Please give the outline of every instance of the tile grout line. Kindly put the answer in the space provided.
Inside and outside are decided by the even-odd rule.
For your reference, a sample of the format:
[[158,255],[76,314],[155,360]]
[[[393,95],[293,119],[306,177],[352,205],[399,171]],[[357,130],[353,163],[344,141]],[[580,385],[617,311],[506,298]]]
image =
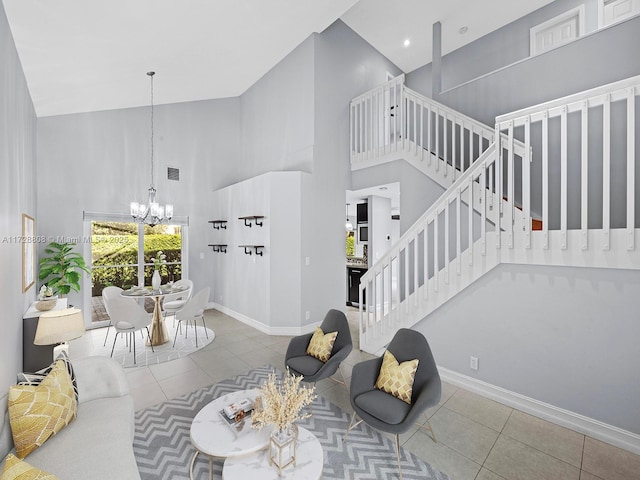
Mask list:
[[[486,462],[498,441],[502,436],[509,437],[503,434],[504,429],[506,426],[509,420],[513,414],[514,410],[512,407],[506,420],[498,433],[498,435],[487,455],[482,463],[480,471],[485,468],[500,477],[504,478],[493,471],[484,465]],[[479,472],[478,475],[481,473]]]

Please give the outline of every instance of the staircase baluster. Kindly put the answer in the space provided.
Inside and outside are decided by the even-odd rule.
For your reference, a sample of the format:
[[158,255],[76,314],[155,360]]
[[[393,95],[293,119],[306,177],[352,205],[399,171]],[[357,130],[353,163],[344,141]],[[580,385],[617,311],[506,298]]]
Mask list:
[[456,201],[456,221],[455,225],[456,233],[456,272],[458,275],[461,274],[461,224],[462,226],[461,217],[461,191],[459,187],[456,190],[455,203]]
[[611,96],[608,92],[605,96],[603,108],[603,202],[603,250],[608,251],[610,248],[610,219],[611,197]]
[[486,162],[483,162],[482,167],[480,171],[480,195],[481,203],[480,207],[481,217],[481,231],[480,235],[481,249],[481,255],[486,255],[486,225],[487,221],[486,214],[486,177],[487,173],[486,166]]
[[563,250],[567,249],[567,225],[568,219],[567,196],[568,195],[567,188],[568,175],[567,174],[568,149],[567,128],[567,107],[563,105],[561,115],[561,180],[560,191],[561,195],[560,208],[561,219],[560,223],[561,235],[561,249]]
[[449,283],[449,265],[450,261],[449,250],[450,223],[450,200],[448,197],[445,204],[444,217],[445,226],[444,237],[444,283],[447,284]]
[[582,101],[581,116],[581,249],[584,251],[588,250],[588,165],[589,161],[588,156],[588,101]]
[[530,178],[531,164],[531,156],[530,147],[531,143],[530,132],[531,134],[530,116],[526,116],[524,126],[525,130],[525,142],[524,154],[522,158],[522,191],[523,225],[523,230],[525,238],[524,246],[526,250],[531,248],[531,182]]
[[424,156],[425,148],[424,141],[424,113],[425,108],[423,99],[420,102],[420,158],[421,162],[424,161]]
[[515,188],[514,151],[514,123],[511,119],[508,126],[508,137],[507,144],[508,154],[507,179],[508,197],[507,201],[509,217],[509,224],[507,230],[507,244],[508,248],[513,248],[514,244],[514,230],[515,208]]
[[627,98],[626,102],[627,110],[627,200],[627,217],[626,221],[627,237],[627,250],[632,252],[635,248],[635,87],[633,86],[627,90]]
[[548,117],[548,112],[544,111],[542,119],[542,144],[541,148],[542,160],[542,211],[543,245],[543,249],[549,249],[549,147],[548,136],[549,132]]
[[469,246],[468,250],[469,254],[469,266],[473,265],[473,246],[474,242],[473,229],[473,207],[474,203],[473,186],[473,176],[471,175],[469,179],[468,185],[469,199],[468,208],[468,229],[469,241],[468,239]]

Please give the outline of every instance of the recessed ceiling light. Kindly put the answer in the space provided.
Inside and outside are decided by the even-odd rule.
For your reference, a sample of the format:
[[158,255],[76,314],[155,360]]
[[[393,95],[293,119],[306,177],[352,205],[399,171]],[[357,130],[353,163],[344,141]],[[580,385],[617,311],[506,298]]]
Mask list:
[[463,35],[464,34],[468,32],[468,27],[466,26],[461,26],[459,30],[459,34]]
[[411,43],[410,39],[406,38],[408,39],[405,39],[403,43],[404,47],[409,47]]

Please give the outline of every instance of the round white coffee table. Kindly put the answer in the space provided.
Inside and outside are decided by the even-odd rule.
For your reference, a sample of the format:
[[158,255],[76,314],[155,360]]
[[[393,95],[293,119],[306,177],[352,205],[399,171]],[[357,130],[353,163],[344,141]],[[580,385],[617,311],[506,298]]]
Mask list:
[[304,428],[298,426],[298,440],[296,452],[296,464],[283,469],[281,478],[275,466],[269,465],[268,448],[246,456],[229,458],[224,462],[222,474],[224,480],[244,480],[249,479],[272,480],[321,480],[324,462],[323,450],[319,441],[313,434]]
[[244,390],[224,395],[214,400],[201,409],[193,420],[190,431],[191,441],[196,450],[193,456],[190,467],[190,478],[193,480],[193,472],[194,464],[199,453],[209,456],[209,479],[213,477],[212,466],[213,458],[229,458],[246,455],[268,447],[271,428],[264,428],[260,430],[252,429],[250,418],[237,425],[229,425],[221,416],[220,411],[229,404],[248,398],[252,401],[259,395],[258,390]]

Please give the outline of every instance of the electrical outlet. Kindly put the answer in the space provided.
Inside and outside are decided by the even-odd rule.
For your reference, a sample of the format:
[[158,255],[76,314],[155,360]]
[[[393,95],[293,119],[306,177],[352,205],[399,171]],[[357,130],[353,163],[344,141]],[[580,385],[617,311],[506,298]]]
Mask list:
[[200,252],[199,256],[201,260],[205,259],[205,254],[202,252]]
[[311,263],[310,257],[305,257],[305,266],[310,266],[310,261]]
[[310,320],[310,311],[306,311],[305,314],[305,318],[306,320]]
[[477,357],[471,356],[470,359],[470,368],[473,370],[477,371],[479,368],[479,361]]

